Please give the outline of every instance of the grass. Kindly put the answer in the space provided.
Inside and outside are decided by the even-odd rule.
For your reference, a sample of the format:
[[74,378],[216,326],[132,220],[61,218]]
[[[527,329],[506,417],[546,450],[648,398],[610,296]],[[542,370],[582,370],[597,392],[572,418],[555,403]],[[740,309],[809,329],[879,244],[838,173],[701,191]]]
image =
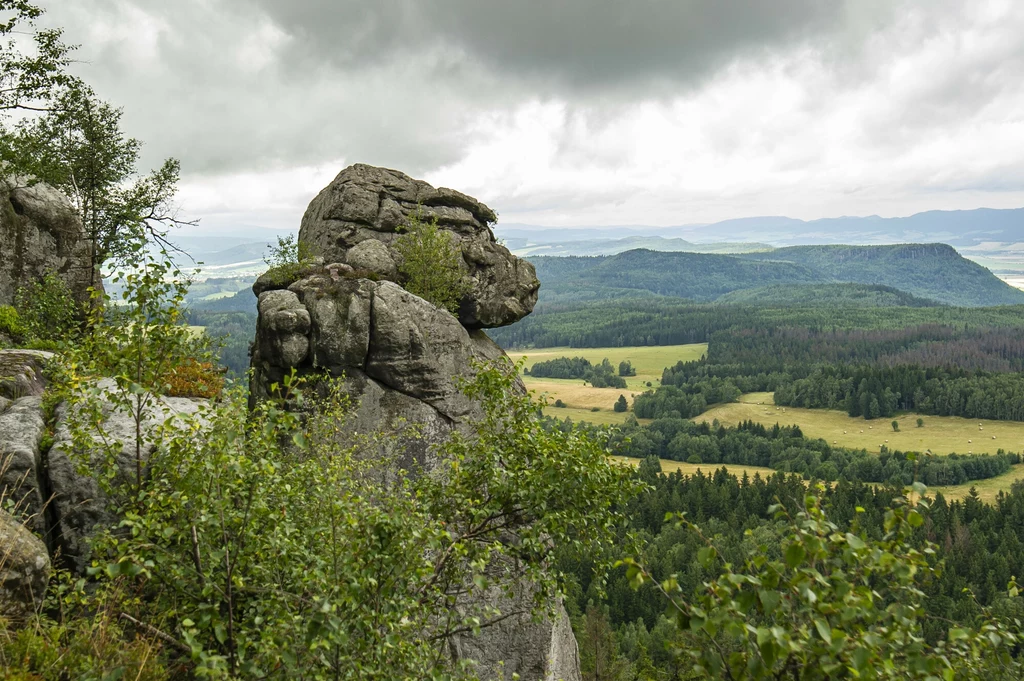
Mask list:
[[987,503],[993,503],[1000,491],[1008,492],[1013,483],[1024,479],[1024,464],[1016,464],[1008,473],[992,478],[970,482],[960,485],[928,487],[928,493],[929,497],[940,491],[949,500],[963,499],[967,497],[971,488],[975,488],[980,499]]
[[[976,491],[980,500],[985,503],[992,504],[1002,490],[1008,492],[1012,484],[1019,480],[1024,480],[1024,464],[1017,464],[1007,473],[993,478],[971,482],[961,485],[928,487],[928,497],[941,492],[947,500],[962,500],[968,496],[973,487]],[[751,479],[758,473],[762,479],[773,476],[776,470],[770,468],[729,464],[692,464],[664,459],[660,459],[662,472],[668,473],[677,471],[689,477],[701,470],[706,476],[723,467],[731,474],[741,478],[745,471]],[[640,459],[618,456],[610,456],[611,461],[625,465],[639,466]]]
[[[613,406],[620,395],[625,395],[630,402],[635,395],[649,389],[646,383],[651,382],[652,387],[659,385],[663,369],[680,361],[697,360],[706,353],[707,343],[675,346],[595,348],[582,349],[565,347],[540,349],[521,352],[510,352],[509,356],[515,361],[525,357],[524,367],[530,368],[536,362],[562,357],[584,357],[596,365],[606,358],[617,368],[620,361],[629,360],[638,373],[635,377],[626,377],[627,389],[597,388],[584,384],[583,379],[564,379],[523,377],[525,385],[539,396],[545,394],[551,403],[561,398],[567,409],[548,408],[545,414],[560,418],[570,416],[575,421],[586,421],[597,424],[618,424],[624,421],[628,414],[612,412]],[[591,412],[596,406],[601,412]]]
[[[1017,452],[1024,451],[1024,423],[921,415],[925,425],[919,429],[916,424],[917,414],[910,413],[891,418],[868,420],[849,417],[844,411],[779,407],[774,406],[772,393],[750,393],[742,396],[740,402],[715,406],[694,420],[701,421],[718,421],[725,425],[733,425],[746,419],[768,425],[799,425],[806,436],[825,440],[842,447],[878,452],[883,444],[891,450],[922,452],[928,450],[937,455],[953,453],[995,453],[999,449]],[[894,433],[890,424],[893,419],[899,423],[900,431]]]
[[[763,467],[730,464],[693,464],[665,459],[660,459],[661,468],[664,473],[678,472],[688,476],[701,471],[706,475],[711,475],[715,471],[724,467],[731,474],[741,478],[744,472],[751,478],[757,473],[763,478],[772,476],[776,472],[772,469]],[[611,456],[610,459],[615,462],[626,465],[638,466],[641,459],[619,456]]]
[[[648,346],[593,348],[581,348],[557,347],[508,352],[509,356],[514,362],[525,356],[525,367],[532,367],[535,362],[544,361],[561,357],[583,357],[596,365],[607,357],[616,369],[621,361],[629,360],[638,373],[636,377],[626,377],[628,389],[635,391],[647,390],[646,382],[652,382],[652,387],[659,385],[663,370],[679,361],[691,361],[699,359],[707,353],[707,343],[670,346]],[[571,382],[582,386],[582,380]]]
[[[615,412],[610,408],[595,412],[590,409],[576,408],[557,408],[549,406],[543,411],[546,416],[560,419],[571,418],[575,423],[586,422],[596,425],[619,425],[623,423],[630,412],[623,413]],[[642,424],[649,423],[649,420],[643,419],[638,421]]]

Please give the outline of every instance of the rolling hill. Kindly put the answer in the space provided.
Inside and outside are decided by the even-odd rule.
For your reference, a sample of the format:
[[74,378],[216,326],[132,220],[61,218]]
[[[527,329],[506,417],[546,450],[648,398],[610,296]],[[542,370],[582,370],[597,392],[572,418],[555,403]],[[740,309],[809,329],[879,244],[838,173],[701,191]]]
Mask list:
[[541,301],[562,302],[644,296],[665,296],[709,303],[735,291],[792,285],[852,283],[889,287],[916,297],[949,305],[970,306],[1014,305],[1024,303],[1024,292],[1009,286],[983,267],[964,258],[951,247],[943,244],[905,244],[889,246],[798,246],[764,252],[727,255],[653,251],[638,249],[611,256],[579,257],[537,257],[529,259],[535,264],[541,283]]

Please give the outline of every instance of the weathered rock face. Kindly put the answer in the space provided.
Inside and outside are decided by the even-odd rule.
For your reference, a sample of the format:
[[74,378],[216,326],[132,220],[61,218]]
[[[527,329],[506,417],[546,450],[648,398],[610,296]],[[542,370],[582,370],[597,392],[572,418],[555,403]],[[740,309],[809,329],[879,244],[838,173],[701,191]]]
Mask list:
[[358,164],[344,169],[310,204],[302,220],[299,238],[327,263],[338,262],[347,264],[358,270],[370,270],[385,278],[400,281],[398,273],[401,257],[393,246],[402,229],[413,215],[426,222],[436,220],[439,227],[449,232],[461,250],[466,273],[473,289],[462,301],[459,314],[460,322],[468,328],[487,328],[508,325],[529,314],[536,303],[539,283],[532,265],[511,255],[505,247],[497,243],[489,226],[498,219],[492,210],[472,197],[450,189],[434,187],[397,171]]
[[[533,268],[496,243],[488,225],[496,219],[493,212],[475,199],[449,189],[438,189],[393,170],[358,165],[346,169],[312,201],[303,218],[299,241],[322,257],[290,281],[275,281],[267,275],[254,284],[259,313],[252,355],[251,401],[259,402],[294,369],[298,375],[345,376],[345,388],[358,404],[352,427],[358,432],[391,431],[399,435],[389,440],[396,451],[387,459],[409,470],[414,464],[431,469],[431,446],[472,422],[481,412],[480,405],[468,399],[458,388],[461,379],[471,378],[474,360],[496,360],[506,355],[481,329],[509,324],[532,312],[539,287]],[[563,609],[553,621],[534,623],[528,613],[533,597],[524,593],[511,600],[496,594],[502,612],[518,613],[485,630],[480,636],[460,636],[450,642],[453,657],[476,660],[482,678],[510,677],[517,672],[524,681],[580,680],[577,646]],[[400,256],[394,247],[400,228],[414,213],[451,233],[461,249],[466,273],[474,283],[456,317],[401,288]],[[416,437],[403,437],[403,428],[413,426]]]
[[[105,464],[96,459],[85,467],[75,453],[68,421],[68,406],[62,403],[57,409],[54,442],[49,450],[41,453],[41,482],[50,494],[47,518],[48,543],[59,552],[66,565],[82,574],[89,563],[88,539],[95,533],[95,528],[115,525],[118,519],[91,471],[104,469]],[[136,473],[135,422],[130,414],[114,408],[110,400],[103,403],[104,429],[108,438],[124,444],[116,459],[117,477],[122,482],[134,481]],[[158,397],[145,414],[142,422],[143,444],[139,453],[143,467],[153,449],[152,430],[174,414],[193,414],[206,400],[187,398]],[[103,379],[96,384],[102,395],[113,389],[113,380]]]
[[0,616],[20,616],[36,611],[41,607],[50,573],[51,565],[46,547],[41,540],[5,511],[0,510]]
[[[33,383],[34,388],[26,396],[0,401],[0,497],[13,501],[16,519],[44,539],[46,547],[67,566],[81,573],[88,564],[88,539],[98,526],[113,526],[117,519],[91,471],[103,469],[106,464],[94,461],[84,466],[74,451],[66,404],[59,405],[53,417],[52,438],[45,437],[48,430],[41,397],[42,387]],[[119,478],[130,480],[135,474],[135,423],[130,415],[114,407],[108,396],[114,385],[112,379],[103,379],[96,384],[103,405],[104,429],[108,436],[125,444],[116,461]],[[141,424],[145,444],[139,451],[144,464],[153,449],[151,431],[171,415],[195,413],[206,400],[160,397],[148,409]],[[15,375],[41,376],[50,353],[16,350],[0,351],[0,368],[15,369]],[[0,388],[6,374],[0,370]]]
[[93,285],[100,286],[99,279],[95,277],[90,244],[84,237],[82,226],[67,198],[53,188],[43,183],[30,184],[22,178],[0,178],[0,305],[12,304],[17,289],[40,280],[48,273],[56,273],[69,287],[76,300],[86,303],[89,299],[88,288]]

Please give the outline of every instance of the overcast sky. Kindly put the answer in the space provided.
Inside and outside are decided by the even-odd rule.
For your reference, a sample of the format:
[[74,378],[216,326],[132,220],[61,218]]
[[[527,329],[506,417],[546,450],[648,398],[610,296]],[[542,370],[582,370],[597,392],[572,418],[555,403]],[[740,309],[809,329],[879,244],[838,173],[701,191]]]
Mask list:
[[182,159],[182,206],[208,230],[238,224],[294,229],[311,197],[345,166],[357,162],[383,165],[477,196],[498,211],[502,222],[554,225],[683,224],[757,215],[785,215],[807,219],[845,215],[906,215],[931,208],[1024,207],[1024,3],[1018,0],[312,0],[42,0],[50,23],[65,27],[69,41],[80,44],[78,71],[102,96],[123,107],[126,130],[146,143],[144,162],[153,167],[166,155]]

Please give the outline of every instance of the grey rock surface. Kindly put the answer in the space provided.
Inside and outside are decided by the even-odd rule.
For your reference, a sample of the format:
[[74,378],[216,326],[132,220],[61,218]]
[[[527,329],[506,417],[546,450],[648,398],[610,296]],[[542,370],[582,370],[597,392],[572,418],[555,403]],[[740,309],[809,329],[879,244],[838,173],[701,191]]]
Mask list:
[[41,608],[50,574],[51,565],[46,546],[42,541],[12,516],[0,509],[0,616],[18,617],[37,611]]
[[532,599],[529,593],[520,593],[511,599],[501,594],[491,594],[488,600],[497,604],[502,614],[517,613],[482,629],[479,635],[456,635],[450,642],[453,658],[474,661],[477,672],[482,679],[511,679],[515,673],[522,679],[550,681],[582,681],[579,665],[578,647],[568,616],[563,607],[559,606],[553,616],[536,623],[528,611]]
[[41,280],[48,273],[56,273],[69,287],[76,300],[86,303],[89,299],[88,288],[93,285],[101,287],[100,279],[94,275],[90,243],[85,240],[82,225],[68,199],[52,187],[43,183],[33,183],[18,177],[1,177],[0,182],[0,293],[0,305],[11,304],[19,288]]
[[[98,453],[86,460],[76,452],[69,426],[69,406],[63,404],[57,407],[55,442],[46,457],[46,473],[52,497],[53,513],[56,523],[49,531],[65,562],[77,572],[82,574],[89,561],[88,538],[93,535],[97,526],[113,526],[118,520],[96,479],[95,472],[105,465]],[[135,421],[129,413],[119,409],[106,397],[113,388],[113,380],[103,379],[97,383],[103,410],[104,428],[107,438],[122,444],[115,461],[117,479],[130,482],[136,478],[136,454]],[[160,397],[146,412],[142,421],[143,439],[138,450],[139,461],[143,467],[154,447],[154,428],[176,414],[194,414],[206,400],[187,398]]]
[[40,464],[40,447],[45,430],[44,416],[41,397],[29,396],[13,401],[0,415],[0,498],[13,501],[15,514],[33,530],[40,533],[45,531],[43,513],[44,495],[38,475]]
[[43,394],[46,384],[44,372],[47,362],[53,357],[53,353],[39,350],[15,349],[0,350],[0,397],[12,400],[27,396],[39,396]]
[[514,256],[496,241],[490,226],[498,218],[492,210],[472,197],[447,188],[437,188],[397,171],[360,164],[345,169],[311,202],[302,220],[298,239],[327,261],[347,263],[357,270],[371,270],[383,278],[401,280],[395,267],[402,259],[393,246],[413,215],[425,223],[436,219],[439,227],[448,232],[462,253],[464,270],[473,290],[461,302],[459,319],[467,328],[488,328],[511,324],[530,313],[537,299],[539,285],[533,265]]

